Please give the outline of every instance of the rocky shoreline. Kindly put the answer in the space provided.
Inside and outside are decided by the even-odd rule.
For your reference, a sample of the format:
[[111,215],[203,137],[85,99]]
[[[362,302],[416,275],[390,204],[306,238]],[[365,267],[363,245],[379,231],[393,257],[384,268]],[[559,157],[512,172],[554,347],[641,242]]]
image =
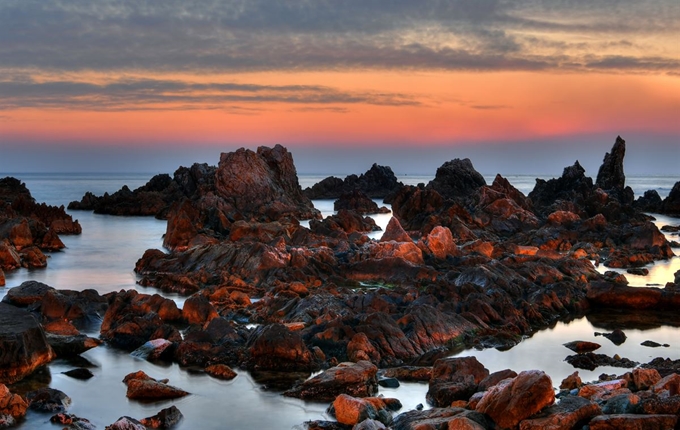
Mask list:
[[[0,383],[13,384],[56,356],[77,355],[104,342],[150,360],[170,361],[226,379],[237,375],[232,369],[250,372],[258,382],[287,396],[333,403],[329,412],[338,422],[306,422],[308,429],[525,428],[674,428],[680,412],[678,363],[658,359],[618,376],[583,385],[574,374],[555,398],[555,382],[539,370],[517,374],[510,370],[491,374],[473,358],[446,358],[455,347],[511,348],[525,336],[561,320],[599,309],[674,309],[680,301],[680,272],[663,288],[628,287],[626,277],[615,272],[598,273],[592,262],[613,268],[633,269],[674,256],[671,244],[642,210],[679,215],[680,181],[663,202],[647,193],[636,201],[623,172],[625,142],[618,137],[593,183],[578,162],[564,169],[562,177],[538,183],[526,197],[499,174],[490,186],[467,159],[444,162],[429,185],[407,186],[399,183],[390,168],[374,165],[365,175],[325,180],[308,190],[301,190],[291,154],[281,146],[223,154],[217,167],[196,164],[170,175],[158,175],[141,188],[97,197],[89,193],[68,208],[120,215],[151,215],[168,220],[164,243],[168,252],[148,249],[134,267],[142,285],[189,296],[180,310],[173,300],[132,290],[100,295],[95,291],[60,290],[32,281],[9,290],[1,305],[21,313],[24,326],[7,325],[0,339],[4,352],[0,361]],[[31,254],[56,248],[57,234],[80,232],[64,210],[37,205],[18,181],[5,178],[0,189],[5,204],[0,226],[2,270],[31,267]],[[430,410],[398,412],[398,400],[374,397],[379,384],[399,384],[399,380],[428,381]],[[184,391],[143,374],[128,382],[146,399]],[[364,234],[377,228],[368,214],[381,210],[370,199],[383,198],[394,214],[380,241],[370,239]],[[0,415],[21,420],[21,404],[32,405],[30,392],[24,400],[9,387],[0,399]],[[580,351],[573,361],[583,366],[627,364],[624,358]],[[322,220],[309,197],[336,197],[337,214]],[[79,333],[83,327],[100,324],[99,340]],[[153,416],[136,424],[127,416],[128,425],[150,426]],[[177,423],[177,413],[168,410],[169,422]],[[310,218],[309,229],[299,223]]]

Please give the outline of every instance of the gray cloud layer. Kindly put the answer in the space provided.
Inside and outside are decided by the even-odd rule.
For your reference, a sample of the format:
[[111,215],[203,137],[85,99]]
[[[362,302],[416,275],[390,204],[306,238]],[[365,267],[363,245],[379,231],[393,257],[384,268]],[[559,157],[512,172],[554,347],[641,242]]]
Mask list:
[[[677,38],[680,4],[677,0],[601,0],[541,0],[521,1],[499,0],[216,0],[189,2],[184,0],[142,1],[78,0],[4,0],[0,5],[0,67],[7,69],[45,69],[53,71],[106,70],[228,71],[363,68],[391,68],[465,70],[490,70],[590,69],[610,71],[615,68],[646,72],[667,72],[678,68],[678,52],[654,52],[651,58],[641,58],[629,52],[636,39],[654,37]],[[602,44],[619,45],[621,53],[600,55]],[[562,42],[571,36],[583,36],[580,42]]]

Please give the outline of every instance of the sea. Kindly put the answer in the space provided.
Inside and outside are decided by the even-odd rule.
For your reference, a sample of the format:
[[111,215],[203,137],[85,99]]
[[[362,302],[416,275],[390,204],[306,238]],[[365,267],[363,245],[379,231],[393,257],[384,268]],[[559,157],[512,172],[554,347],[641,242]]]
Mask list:
[[[103,344],[85,353],[79,361],[57,359],[40,372],[30,383],[58,388],[72,398],[68,412],[87,419],[101,429],[114,422],[123,415],[139,419],[153,415],[174,404],[185,416],[176,429],[299,429],[304,421],[331,419],[326,412],[328,404],[302,401],[285,397],[278,392],[265,389],[251,378],[246,370],[236,369],[238,375],[233,381],[223,381],[171,364],[150,363]],[[133,268],[146,249],[161,249],[166,222],[149,217],[120,217],[94,214],[87,211],[68,211],[82,226],[82,235],[61,237],[67,249],[49,254],[48,268],[32,270],[22,269],[6,273],[6,287],[0,287],[0,299],[12,288],[28,280],[37,280],[59,289],[81,290],[91,288],[101,293],[130,289],[150,294],[159,293],[183,305],[184,297],[137,285]],[[603,345],[598,352],[612,356],[616,354],[640,362],[646,362],[657,356],[680,359],[680,322],[672,318],[653,323],[641,324],[620,321],[613,316],[599,315],[560,322],[527,337],[515,347],[504,351],[493,349],[458,351],[453,356],[474,356],[492,372],[509,368],[516,371],[536,369],[544,370],[552,378],[554,387],[576,370],[563,359],[572,353],[561,344],[575,340],[593,341]],[[124,185],[134,189],[146,183],[154,173],[117,174],[5,173],[0,176],[14,176],[26,184],[36,201],[58,206],[80,199],[88,190],[97,195],[115,192]],[[140,369],[156,379],[168,378],[170,383],[192,394],[179,400],[144,403],[127,399],[123,376]],[[673,274],[680,269],[680,256],[670,260],[649,265],[649,276],[626,275],[632,286],[662,286],[673,279]],[[425,398],[427,383],[402,383],[399,388],[380,388],[380,395],[398,398],[403,405],[402,411],[414,409],[420,404],[428,408]],[[680,178],[672,176],[642,176],[626,178],[637,197],[650,189],[656,189],[663,199]],[[49,421],[50,415],[30,411],[19,428],[34,429],[55,429]],[[613,320],[623,327],[628,339],[618,347],[594,333],[611,331]],[[505,178],[526,195],[534,188],[537,175],[511,175]],[[602,366],[594,371],[578,370],[583,381],[596,380],[600,374],[621,374],[626,370]],[[83,382],[62,374],[72,368],[89,366],[95,377]],[[432,175],[401,175],[398,179],[407,184],[428,183]],[[327,176],[299,174],[302,189],[310,186]],[[326,216],[333,213],[333,200],[318,200],[313,203]],[[657,226],[680,225],[679,219],[654,214]],[[671,346],[654,349],[639,345],[646,339]],[[390,218],[389,214],[375,216],[377,224],[384,228]],[[494,175],[485,175],[486,182],[491,184]],[[21,383],[15,389],[20,391],[29,389]],[[379,238],[382,233],[377,231],[372,237]],[[668,238],[680,241],[677,234]],[[97,329],[88,335],[98,336]]]

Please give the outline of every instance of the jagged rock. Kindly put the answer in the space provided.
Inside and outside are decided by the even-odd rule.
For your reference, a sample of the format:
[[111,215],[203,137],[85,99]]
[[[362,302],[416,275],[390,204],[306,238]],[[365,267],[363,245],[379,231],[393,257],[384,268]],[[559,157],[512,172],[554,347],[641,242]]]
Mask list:
[[610,282],[602,281],[596,281],[589,284],[587,293],[587,297],[590,303],[595,306],[622,309],[634,309],[638,310],[647,309],[653,309],[657,310],[666,309],[676,309],[680,301],[680,292],[673,289],[662,289],[650,287],[629,287]]
[[579,389],[582,385],[582,381],[577,371],[576,371],[565,378],[561,383],[559,387],[562,390],[566,389],[567,390]]
[[459,255],[459,253],[451,232],[449,228],[440,226],[437,226],[428,234],[424,241],[424,244],[428,252],[438,259],[446,259],[447,256],[452,256]]
[[17,306],[26,307],[42,300],[45,294],[49,291],[53,291],[56,289],[41,282],[29,280],[24,282],[17,287],[9,289],[2,301]]
[[229,366],[222,364],[215,364],[205,367],[205,372],[211,376],[219,379],[228,380],[234,379],[238,374],[232,370]]
[[456,400],[466,400],[477,391],[478,386],[481,381],[489,375],[489,371],[474,357],[459,357],[455,358],[441,359],[436,361],[433,367],[432,376],[426,398],[429,403],[438,407],[446,407]]
[[5,303],[0,303],[0,352],[0,383],[13,383],[19,381],[39,367],[48,363],[56,356],[48,343],[42,328],[34,316],[24,310]]
[[656,190],[648,190],[634,202],[634,205],[638,210],[648,212],[660,212],[662,207],[662,200],[660,196]]
[[625,141],[618,135],[610,153],[606,153],[604,157],[603,163],[599,168],[595,186],[602,188],[604,190],[623,190],[625,186],[625,177],[623,165],[626,147],[625,146]]
[[497,384],[506,379],[510,379],[514,378],[518,376],[516,372],[509,369],[502,370],[492,373],[480,382],[478,388],[479,391],[486,391]]
[[207,297],[199,293],[193,295],[186,300],[182,309],[182,317],[190,324],[196,324],[203,325],[206,323],[219,316],[217,312]]
[[530,419],[526,419],[520,422],[519,430],[553,430],[572,429],[579,428],[589,422],[592,418],[601,414],[602,412],[599,405],[592,401],[576,396],[567,396],[561,398],[559,404],[549,406]]
[[335,417],[339,423],[347,425],[355,425],[367,419],[378,419],[378,412],[374,406],[369,402],[367,400],[346,395],[347,394],[340,394],[333,402],[332,406],[333,408]]
[[605,381],[602,382],[583,385],[578,392],[578,396],[588,399],[595,400],[601,399],[606,394],[618,391],[627,387],[627,381],[624,379],[617,379],[613,380]]
[[438,168],[434,179],[428,183],[427,188],[435,190],[443,197],[455,200],[460,200],[473,195],[480,187],[487,185],[483,176],[475,170],[470,160],[466,158],[464,159],[456,159],[446,162]]
[[89,420],[82,418],[72,414],[64,413],[58,413],[50,417],[50,422],[57,424],[66,425],[68,429],[79,430],[95,430],[96,426],[92,424]]
[[395,418],[391,428],[395,430],[445,429],[450,429],[481,430],[485,429],[496,428],[494,423],[485,415],[478,412],[455,407],[447,407],[445,408],[435,408],[427,410],[413,410],[400,414]]
[[167,340],[167,339],[158,338],[149,341],[133,351],[130,355],[139,358],[151,361],[158,360],[165,356],[169,350],[174,346],[174,343]]
[[345,209],[340,209],[337,214],[329,216],[322,220],[310,220],[310,228],[312,232],[323,235],[334,236],[336,232],[342,232],[348,234],[355,232],[367,232],[380,230],[373,219],[369,217],[364,217],[357,212]]
[[80,334],[75,336],[71,335],[58,335],[50,333],[46,333],[46,338],[49,344],[55,352],[56,356],[61,358],[77,356],[89,350],[98,346],[103,342],[99,339]]
[[401,381],[407,381],[426,382],[430,380],[432,376],[432,367],[400,366],[402,367],[391,368],[385,369],[382,373],[383,376],[388,377],[395,378]]
[[369,170],[360,176],[352,175],[347,176],[344,180],[332,176],[324,179],[313,186],[304,190],[304,194],[311,199],[337,199],[344,193],[359,190],[371,198],[379,199],[383,199],[402,185],[397,179],[390,167],[373,164]]
[[105,427],[105,430],[147,430],[145,426],[137,420],[133,418],[124,416],[125,417],[120,417],[117,421],[110,425]]
[[551,379],[543,371],[522,371],[518,376],[512,379],[505,379],[487,391],[477,405],[476,410],[489,416],[502,428],[512,428],[516,426],[523,420],[530,417],[544,408],[554,403],[555,397]]
[[384,213],[388,213],[391,211],[385,207],[379,208],[375,202],[360,190],[356,189],[352,191],[343,193],[334,203],[334,210],[338,211],[342,209],[354,211],[362,215]]
[[596,354],[591,352],[581,353],[583,354],[572,355],[565,358],[568,363],[577,368],[583,369],[592,370],[600,366],[607,366],[629,368],[635,367],[638,363],[625,358],[617,357],[619,356],[611,357],[604,354]]
[[159,413],[151,417],[144,418],[139,422],[148,428],[157,429],[169,429],[178,424],[183,417],[183,415],[177,407],[173,405],[160,411]]
[[680,216],[680,180],[674,184],[674,185],[669,194],[663,201],[660,212],[668,215],[675,216]]
[[361,361],[357,363],[341,363],[337,366],[331,368],[293,388],[283,393],[290,397],[295,397],[307,400],[330,401],[334,400],[339,394],[347,394],[354,397],[368,397],[377,393],[378,388],[377,379],[377,367],[368,361]]
[[380,240],[382,242],[394,241],[397,242],[412,242],[412,240],[403,228],[396,217],[392,217],[389,222]]

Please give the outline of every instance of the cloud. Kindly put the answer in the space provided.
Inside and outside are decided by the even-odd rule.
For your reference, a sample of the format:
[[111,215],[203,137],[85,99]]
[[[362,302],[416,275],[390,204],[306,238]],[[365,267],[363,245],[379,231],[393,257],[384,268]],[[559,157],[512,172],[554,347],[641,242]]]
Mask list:
[[[677,39],[680,4],[677,0],[606,0],[595,2],[587,0],[528,0],[520,2],[497,0],[325,0],[311,1],[289,0],[209,0],[193,2],[166,0],[159,2],[100,0],[4,0],[0,5],[0,64],[5,70],[96,71],[185,71],[206,73],[269,70],[327,70],[367,68],[407,69],[478,70],[482,71],[563,69],[585,64],[583,55],[600,53],[596,47],[622,40],[635,40],[638,36],[668,44]],[[641,61],[636,66],[640,70],[664,71],[659,66],[677,60],[677,50],[652,46],[652,51],[644,54],[662,60],[651,64]],[[613,43],[606,54],[638,58],[636,47]],[[537,47],[546,46],[557,41],[590,52],[565,54],[556,46],[548,52],[536,52]],[[594,62],[589,67],[600,70],[611,70],[606,65]]]
[[245,103],[249,104],[270,103],[326,105],[345,104],[364,104],[390,106],[415,106],[421,104],[408,94],[394,93],[360,92],[344,92],[331,87],[306,85],[262,85],[235,83],[197,83],[174,80],[150,79],[121,79],[102,84],[79,81],[56,81],[38,82],[32,79],[0,81],[0,109],[6,110],[21,108],[55,108],[101,110],[106,111],[194,109],[225,109],[233,113],[256,114],[259,108],[244,107],[240,105],[229,105],[233,103]]

